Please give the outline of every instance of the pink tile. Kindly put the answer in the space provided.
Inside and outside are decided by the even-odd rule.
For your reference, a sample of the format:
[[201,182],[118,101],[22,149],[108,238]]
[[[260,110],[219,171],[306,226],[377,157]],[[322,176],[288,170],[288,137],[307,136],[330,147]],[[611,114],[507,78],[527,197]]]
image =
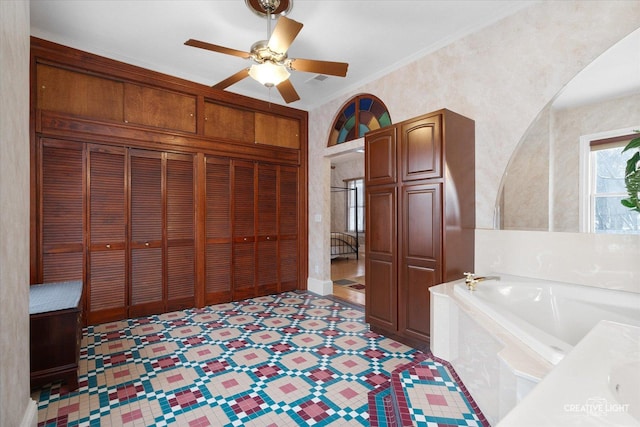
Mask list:
[[180,374],[178,372],[178,374],[171,376],[167,377],[167,381],[170,383],[174,383],[175,382],[184,380],[184,377]]
[[198,418],[189,422],[189,427],[207,427],[211,426],[210,422],[206,416],[205,416]]
[[237,386],[239,384],[236,380],[232,378],[232,379],[222,382],[222,385],[227,389]]
[[140,409],[136,409],[136,410],[122,414],[121,417],[123,424],[127,423],[143,418],[143,415],[141,410]]
[[130,373],[129,369],[126,369],[116,372],[113,373],[114,378],[119,378],[130,375]]
[[58,417],[63,416],[65,416],[71,413],[76,412],[79,410],[79,403],[75,403],[67,406],[61,407],[58,410]]
[[435,394],[426,394],[426,397],[429,403],[429,404],[434,405],[444,406],[448,406],[448,404],[445,397],[441,395]]
[[278,388],[283,392],[283,393],[288,394],[297,390],[298,390],[296,386],[290,383],[288,383]]
[[358,393],[349,387],[346,388],[339,392],[341,395],[348,399],[352,399],[354,397],[358,395]]

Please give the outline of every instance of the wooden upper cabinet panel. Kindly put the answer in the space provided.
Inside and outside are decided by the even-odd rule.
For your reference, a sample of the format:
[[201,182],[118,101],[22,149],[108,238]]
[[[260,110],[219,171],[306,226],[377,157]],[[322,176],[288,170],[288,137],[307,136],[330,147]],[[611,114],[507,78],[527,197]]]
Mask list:
[[435,115],[430,117],[420,118],[414,121],[410,121],[402,124],[401,131],[400,141],[401,151],[401,168],[403,181],[436,178],[442,177],[442,144],[441,129],[442,115]]
[[372,133],[368,133],[365,137],[365,154],[366,158],[365,165],[365,185],[370,185],[391,184],[396,182],[396,131],[395,127],[389,127]]
[[300,149],[300,123],[298,120],[267,114],[255,112],[255,139],[256,143],[272,145],[282,147]]
[[181,94],[165,90],[125,83],[124,88],[124,122],[195,133],[196,129],[196,100],[195,96]]
[[229,139],[250,143],[254,143],[255,137],[254,112],[242,109],[230,107],[215,103],[209,102],[205,102],[204,107],[204,135],[213,137]]
[[92,118],[122,122],[124,116],[123,111],[123,83],[116,81],[38,63],[36,67],[37,93],[37,108]]

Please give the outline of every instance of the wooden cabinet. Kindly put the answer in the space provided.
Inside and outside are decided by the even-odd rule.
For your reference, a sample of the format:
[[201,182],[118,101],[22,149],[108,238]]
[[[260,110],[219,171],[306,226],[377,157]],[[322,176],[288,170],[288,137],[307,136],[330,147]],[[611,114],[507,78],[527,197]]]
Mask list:
[[125,123],[137,124],[161,128],[192,132],[196,132],[196,97],[160,89],[125,83],[124,88],[124,119]]
[[83,170],[84,160],[83,144],[72,142],[40,138],[37,151],[39,176],[37,187],[41,189],[37,203],[39,210],[37,229],[38,229],[40,253],[38,269],[41,273],[41,281],[46,283],[64,280],[82,280],[84,260],[84,174]]
[[127,316],[127,273],[127,199],[125,183],[126,163],[127,152],[125,148],[90,145],[87,150],[88,186],[88,231],[87,302],[87,318],[90,323],[120,319]]
[[124,107],[123,100],[124,86],[121,82],[84,73],[71,71],[63,68],[38,63],[36,67],[36,76],[37,104],[40,109],[99,119],[122,122],[124,115],[123,111]]
[[218,103],[210,102],[204,102],[204,134],[209,136],[239,141],[247,143],[255,143],[255,135],[254,112],[249,110],[227,106]]
[[441,110],[393,126],[368,133],[365,137],[365,180],[367,204],[366,281],[366,318],[371,327],[416,347],[426,346],[429,341],[429,287],[447,281],[462,277],[464,271],[473,269],[475,216],[474,155],[474,121],[447,110]]
[[30,287],[30,300],[29,304],[30,322],[30,371],[31,387],[41,386],[48,383],[63,380],[67,393],[78,388],[78,371],[81,345],[82,325],[81,319],[82,315],[81,307],[82,281],[69,281],[35,285]]
[[300,121],[269,114],[255,112],[255,139],[256,143],[265,144],[283,147],[300,149]]
[[240,299],[305,287],[300,278],[306,277],[307,217],[306,206],[307,112],[244,97],[32,38],[31,156],[31,283],[84,280],[83,306],[86,320],[91,324]]

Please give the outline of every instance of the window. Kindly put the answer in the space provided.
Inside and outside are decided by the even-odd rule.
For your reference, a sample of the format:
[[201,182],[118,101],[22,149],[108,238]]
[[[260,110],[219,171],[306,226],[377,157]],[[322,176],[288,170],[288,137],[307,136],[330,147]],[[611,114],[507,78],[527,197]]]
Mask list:
[[352,232],[356,231],[361,232],[365,230],[365,208],[364,185],[364,181],[361,177],[360,179],[345,180],[346,187],[352,190],[347,192],[347,231]]
[[589,231],[599,233],[640,234],[640,213],[631,210],[623,206],[620,201],[627,196],[624,178],[626,163],[629,153],[622,154],[622,150],[632,137],[625,137],[591,141],[589,153]]

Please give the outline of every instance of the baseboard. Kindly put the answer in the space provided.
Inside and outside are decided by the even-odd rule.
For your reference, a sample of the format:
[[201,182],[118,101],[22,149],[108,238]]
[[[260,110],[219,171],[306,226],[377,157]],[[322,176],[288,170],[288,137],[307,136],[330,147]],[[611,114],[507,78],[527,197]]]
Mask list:
[[329,280],[325,281],[309,277],[307,283],[307,289],[312,292],[322,296],[332,294],[333,290],[333,282]]
[[37,427],[38,418],[37,415],[37,403],[30,398],[26,408],[21,422],[19,427]]

